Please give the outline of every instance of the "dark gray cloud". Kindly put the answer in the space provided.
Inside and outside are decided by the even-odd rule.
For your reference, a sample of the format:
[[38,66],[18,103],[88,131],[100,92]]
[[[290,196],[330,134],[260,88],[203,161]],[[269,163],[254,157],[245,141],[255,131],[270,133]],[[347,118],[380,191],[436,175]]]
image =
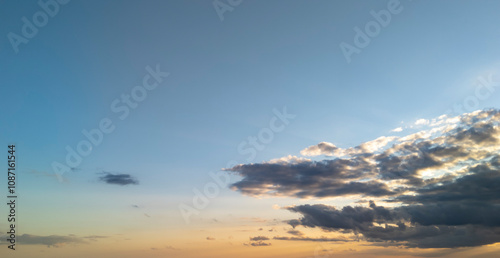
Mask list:
[[255,237],[250,237],[250,242],[248,243],[243,243],[243,245],[250,246],[258,247],[261,246],[270,246],[271,244],[272,243],[263,242],[269,240],[269,238],[265,236],[257,236]]
[[286,195],[304,198],[313,196],[318,197],[340,196],[344,195],[361,194],[369,196],[380,196],[395,195],[397,192],[390,190],[385,183],[374,180],[363,182],[346,182],[346,180],[361,179],[374,175],[375,171],[367,162],[360,158],[359,160],[352,160],[336,159],[331,161],[327,160],[318,162],[312,161],[308,161],[296,164],[281,164],[269,163],[242,165],[234,167],[228,170],[237,172],[244,177],[241,181],[234,183],[232,186],[246,194],[253,195],[259,195],[263,194],[272,195]]
[[305,234],[301,232],[302,231],[294,230],[288,230],[287,233],[295,236],[302,236]]
[[114,174],[106,172],[104,172],[104,176],[101,176],[99,179],[104,182],[108,184],[125,185],[135,184],[135,185],[139,184],[139,181],[128,174]]
[[304,205],[286,208],[289,210],[301,214],[302,219],[287,221],[292,226],[318,227],[328,231],[351,232],[362,234],[369,241],[378,242],[383,241],[401,244],[409,247],[430,248],[448,248],[477,246],[500,242],[500,190],[500,168],[497,163],[498,158],[494,156],[487,165],[483,164],[477,165],[468,170],[469,174],[458,178],[429,185],[417,190],[417,194],[401,196],[394,199],[408,205],[389,208],[378,206],[371,202],[369,207],[355,207],[347,206],[340,210],[330,206],[322,205]]
[[300,218],[287,221],[294,229],[289,231],[295,237],[275,237],[276,240],[305,241],[319,241],[299,234],[297,227],[302,226],[340,233],[351,233],[377,245],[397,245],[422,248],[449,248],[478,246],[500,242],[500,143],[500,112],[496,110],[486,110],[465,114],[453,118],[444,116],[421,123],[429,129],[400,137],[381,137],[348,149],[341,149],[332,144],[324,142],[301,151],[304,156],[327,155],[336,157],[319,161],[296,158],[294,162],[268,162],[253,164],[242,164],[226,170],[239,174],[243,178],[231,186],[246,195],[260,196],[265,195],[304,198],[318,197],[355,196],[368,199],[377,198],[393,204],[389,207],[379,206],[370,201],[368,206],[346,206],[339,209],[332,206],[318,204],[287,207],[289,211],[299,214]]
[[400,201],[406,203],[422,203],[427,205],[432,204],[440,204],[444,202],[463,202],[490,204],[500,204],[500,193],[499,189],[500,183],[500,167],[498,163],[499,156],[491,156],[490,161],[475,165],[467,170],[467,175],[455,178],[448,178],[448,180],[441,180],[435,183],[429,184],[425,187],[420,188],[416,190],[417,195],[403,195],[394,199],[394,201]]
[[[106,236],[99,236],[95,235],[82,237],[78,237],[74,235],[63,236],[59,235],[42,236],[27,234],[17,235],[17,240],[19,244],[24,245],[44,245],[48,247],[59,247],[66,244],[82,244],[89,243],[88,240],[93,241],[97,241],[98,239],[107,238]],[[1,240],[0,244],[7,244],[10,242],[2,241]],[[6,239],[8,237],[5,235],[0,236],[2,239]]]
[[[300,213],[303,217],[297,221],[301,226],[310,227],[318,227],[328,231],[335,231],[345,233],[352,233],[361,234],[368,241],[375,242],[379,242],[383,241],[389,245],[402,245],[410,247],[429,248],[449,248],[475,246],[495,243],[500,241],[500,227],[487,227],[475,224],[466,224],[458,226],[454,226],[439,224],[424,225],[417,222],[410,222],[414,216],[406,214],[404,209],[388,209],[377,206],[371,208],[346,206],[341,210],[336,210],[335,208],[322,205],[304,205],[291,208],[289,210]],[[456,224],[452,221],[440,221],[449,224]],[[439,213],[431,213],[432,216],[439,216]],[[421,210],[422,214],[429,210]],[[297,226],[296,222],[290,224]],[[282,240],[294,240],[284,238]]]
[[328,230],[351,230],[355,231],[370,227],[374,222],[381,221],[393,221],[396,216],[398,215],[383,207],[376,206],[372,201],[369,208],[359,206],[357,207],[346,206],[339,210],[334,207],[320,204],[312,205],[304,205],[289,207],[285,208],[291,211],[299,213],[303,215],[302,219],[289,221],[289,224],[294,228],[298,225],[309,227],[314,227],[318,226]]
[[264,236],[257,236],[255,237],[250,237],[250,241],[258,241],[269,240],[269,238]]
[[263,241],[259,241],[257,242],[253,242],[246,244],[243,245],[252,246],[256,246],[254,247],[263,246],[270,246],[271,244],[272,243],[261,242]]

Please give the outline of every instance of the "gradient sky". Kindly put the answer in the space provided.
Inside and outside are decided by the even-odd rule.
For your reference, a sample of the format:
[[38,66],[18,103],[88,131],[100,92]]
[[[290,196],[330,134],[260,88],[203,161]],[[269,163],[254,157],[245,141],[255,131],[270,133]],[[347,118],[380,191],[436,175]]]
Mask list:
[[[421,142],[438,143],[438,137],[460,139],[460,129],[483,128],[485,123],[492,126],[491,137],[496,138],[498,114],[472,111],[499,107],[500,93],[494,89],[485,97],[486,89],[478,83],[484,79],[500,82],[500,1],[400,1],[398,13],[362,48],[347,61],[340,46],[342,42],[355,46],[356,30],[375,20],[370,11],[388,10],[388,1],[284,1],[244,1],[224,12],[222,21],[212,1],[70,1],[65,4],[57,3],[59,9],[33,37],[13,48],[8,33],[22,34],[23,16],[32,22],[34,14],[43,10],[37,1],[0,1],[0,61],[0,141],[6,153],[8,144],[16,144],[18,163],[18,251],[7,250],[4,238],[0,239],[0,254],[12,257],[324,257],[406,257],[432,255],[447,257],[491,257],[500,250],[500,238],[468,247],[448,245],[436,248],[375,242],[357,228],[345,236],[337,227],[295,220],[315,215],[299,210],[307,205],[328,205],[341,210],[346,206],[369,208],[369,199],[386,208],[402,204],[386,202],[383,195],[374,196],[361,191],[357,193],[298,196],[295,191],[313,190],[287,185],[271,173],[283,172],[297,164],[307,165],[322,160],[357,160],[361,155],[356,147],[381,137],[396,136],[400,140],[368,150],[374,155],[404,142],[401,138],[423,130],[434,130],[432,136],[420,135],[421,140],[408,140],[407,144],[419,148]],[[68,146],[74,149],[85,137],[81,131],[98,128],[102,118],[109,118],[115,127],[79,164],[66,173],[57,174],[53,167],[54,162],[64,164]],[[123,120],[111,108],[113,102],[143,82],[148,66],[170,74]],[[474,142],[453,142],[477,151],[467,165],[452,163],[436,168],[418,168],[418,176],[438,177],[450,172],[456,179],[468,175],[460,172],[459,166],[474,166],[486,162],[492,168],[496,147]],[[217,189],[218,193],[186,221],[179,209],[181,204],[193,206],[194,189],[202,190],[208,185],[214,185],[210,172],[229,176],[229,185]],[[241,149],[251,148],[244,142],[264,131],[284,108],[295,117],[252,157]],[[1,236],[8,227],[6,206],[2,205],[0,222]],[[2,176],[0,201],[6,202],[6,177]],[[499,232],[500,221],[486,225],[494,232]],[[471,119],[464,122],[446,119],[456,116]],[[288,157],[277,161],[268,172],[269,160]],[[309,238],[300,240],[281,240],[275,237]],[[352,239],[355,231],[361,235],[359,242]],[[476,122],[487,114],[492,120]],[[232,1],[220,0],[227,7]],[[439,128],[443,123],[454,128]]]

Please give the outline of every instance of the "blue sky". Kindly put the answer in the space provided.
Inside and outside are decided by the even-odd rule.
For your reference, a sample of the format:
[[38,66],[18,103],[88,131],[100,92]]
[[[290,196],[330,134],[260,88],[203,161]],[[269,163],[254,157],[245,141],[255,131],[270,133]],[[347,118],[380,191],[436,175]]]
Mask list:
[[[343,148],[352,147],[380,136],[392,134],[390,130],[422,118],[437,117],[475,93],[477,78],[494,72],[498,77],[500,52],[499,1],[401,1],[402,12],[392,15],[391,21],[348,64],[339,46],[342,41],[353,45],[356,26],[361,28],[374,19],[369,12],[387,9],[387,1],[244,1],[220,20],[211,1],[71,1],[60,8],[27,44],[21,44],[16,54],[7,36],[9,32],[21,34],[22,16],[29,17],[41,10],[36,1],[0,1],[1,33],[4,37],[0,42],[0,86],[2,90],[0,135],[2,144],[15,143],[18,147],[19,162],[21,167],[20,188],[31,206],[40,200],[27,195],[54,198],[52,206],[65,199],[60,193],[95,199],[97,203],[110,201],[133,205],[121,199],[130,195],[130,200],[140,202],[148,193],[155,196],[151,209],[166,209],[175,221],[181,221],[176,204],[192,198],[192,187],[202,187],[209,179],[208,172],[221,170],[231,160],[246,164],[247,157],[236,150],[239,144],[268,126],[274,110],[285,108],[297,117],[254,158],[256,163],[299,153],[306,147],[326,141]],[[109,117],[116,127],[73,172],[64,175],[70,181],[61,185],[55,178],[41,174],[53,174],[52,161],[64,162],[67,144],[74,148],[84,137],[80,131],[97,128],[100,120]],[[141,83],[147,72],[144,67],[157,65],[170,74],[123,122],[110,109],[111,102]],[[207,213],[227,214],[233,200],[241,199],[253,204],[268,207],[276,200],[258,201],[224,188],[220,198],[213,201]],[[140,181],[139,185],[110,186],[99,181],[102,172],[130,174]],[[500,94],[496,92],[479,102],[476,109],[498,107]],[[92,205],[88,203],[81,208],[87,209]]]

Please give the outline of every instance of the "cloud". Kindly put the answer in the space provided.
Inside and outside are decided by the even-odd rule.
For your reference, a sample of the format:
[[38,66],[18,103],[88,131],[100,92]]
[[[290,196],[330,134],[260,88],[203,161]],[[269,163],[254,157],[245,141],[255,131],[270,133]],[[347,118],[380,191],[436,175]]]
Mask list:
[[391,132],[402,132],[403,130],[403,128],[402,127],[398,127],[396,128],[391,130]]
[[[289,220],[288,224],[295,228],[289,234],[298,233],[297,227],[319,228],[325,231],[354,235],[377,245],[397,245],[422,248],[449,248],[479,246],[500,242],[500,190],[500,111],[492,109],[468,113],[455,117],[442,116],[429,120],[423,119],[417,120],[416,125],[426,125],[426,130],[400,137],[384,136],[347,149],[338,148],[332,143],[323,142],[300,151],[303,156],[323,155],[331,157],[316,161],[301,159],[270,163],[241,164],[227,170],[241,175],[242,179],[231,185],[233,189],[250,196],[279,196],[301,198],[349,197],[356,199],[376,199],[391,203],[390,207],[378,206],[372,200],[366,206],[347,206],[340,208],[321,204],[292,206],[283,208],[299,215],[298,219]],[[278,240],[303,240],[311,238],[297,235],[293,237],[274,237]]]
[[[58,235],[42,236],[27,234],[17,235],[17,240],[19,244],[26,245],[44,245],[48,247],[60,247],[66,244],[81,244],[90,243],[86,240],[97,241],[97,239],[108,238],[105,236],[99,236],[95,235],[82,237],[78,237],[73,235],[63,236]],[[8,241],[1,241],[0,244],[8,244]],[[2,239],[9,238],[5,235],[0,237]]]
[[425,125],[429,124],[429,120],[423,119],[418,119],[415,123],[415,125]]
[[[322,155],[327,156],[335,156],[339,157],[348,156],[367,153],[374,153],[379,151],[389,143],[395,141],[400,137],[392,136],[382,136],[372,141],[365,142],[357,146],[346,149],[338,148],[334,144],[326,142],[322,142],[316,145],[311,146],[306,148],[301,151],[301,154],[305,156],[318,156]],[[296,163],[299,161],[308,161],[295,156]]]
[[106,172],[104,172],[105,175],[99,178],[102,181],[108,184],[124,185],[135,184],[135,185],[139,184],[139,181],[128,174],[114,174]]
[[206,237],[206,240],[211,240],[209,241],[215,240],[217,240],[213,237]]
[[270,246],[271,244],[272,243],[258,242],[254,242],[249,245],[256,246]]
[[305,235],[301,232],[297,230],[291,230],[287,231],[287,233],[297,236],[301,236]]
[[290,223],[294,228],[298,225],[309,227],[314,227],[318,226],[330,230],[356,230],[365,228],[372,225],[376,221],[393,221],[396,214],[390,213],[392,212],[382,207],[377,207],[372,201],[369,208],[360,206],[356,207],[346,206],[342,210],[338,210],[334,207],[320,204],[312,205],[302,205],[287,208],[288,210],[302,214],[303,216],[298,222],[294,220]]
[[250,241],[258,241],[269,240],[269,238],[264,236],[258,236],[256,237],[250,237]]
[[[319,161],[296,161],[289,163],[268,163],[242,164],[226,170],[235,172],[244,178],[232,185],[233,189],[238,190],[247,195],[256,196],[266,195],[273,196],[290,196],[302,198],[317,197],[330,197],[356,195],[370,197],[396,196],[412,190],[415,186],[422,187],[429,182],[426,177],[438,178],[444,174],[455,176],[459,173],[458,167],[471,166],[467,163],[474,159],[478,162],[484,159],[490,158],[492,153],[500,150],[496,140],[499,134],[498,124],[500,115],[495,109],[474,114],[466,114],[458,119],[452,119],[455,123],[420,132],[403,137],[380,137],[353,148],[350,155],[340,158],[326,159]],[[325,143],[319,143],[318,148]],[[388,146],[391,141],[393,145]]]
[[259,246],[269,246],[272,244],[270,243],[263,242],[269,240],[269,238],[265,236],[257,236],[255,237],[250,237],[250,242],[248,243],[243,243],[243,245],[250,246],[258,247]]
[[379,243],[384,241],[388,245],[404,245],[409,247],[430,248],[448,248],[476,246],[490,244],[500,241],[500,227],[487,227],[480,224],[468,224],[442,219],[435,224],[431,223],[421,224],[414,220],[414,214],[408,213],[408,209],[417,214],[421,214],[425,217],[438,217],[435,212],[424,206],[415,206],[400,208],[385,208],[372,204],[370,208],[345,206],[341,211],[330,206],[320,205],[303,205],[291,208],[291,211],[300,213],[303,217],[298,220],[289,221],[292,226],[317,227],[330,231],[360,234],[368,241]]
[[301,154],[305,156],[318,156],[320,155],[331,156],[335,155],[339,153],[341,149],[337,147],[333,144],[328,142],[321,142],[317,145],[311,146],[301,151]]
[[311,160],[306,158],[289,155],[278,159],[273,159],[265,163],[274,164],[289,164],[293,163],[295,164],[300,163],[306,161],[311,161]]
[[237,172],[244,177],[241,181],[235,183],[231,186],[245,194],[256,196],[261,195],[286,196],[293,196],[301,198],[312,197],[325,197],[358,194],[370,196],[383,196],[396,195],[398,191],[391,190],[385,183],[377,180],[359,181],[354,181],[354,179],[363,179],[373,175],[377,172],[366,161],[360,160],[353,161],[337,159],[330,161],[319,161],[304,162],[297,164],[269,164],[265,163],[259,164],[239,165],[228,170]]
[[244,245],[248,246],[252,246],[256,247],[261,246],[270,246],[271,244],[272,243],[261,242],[263,241],[260,241],[256,242],[244,243]]
[[277,236],[272,239],[276,240],[280,240],[295,241],[300,241],[319,242],[345,242],[350,240],[346,238],[335,238],[321,237],[317,238],[303,237],[283,237]]

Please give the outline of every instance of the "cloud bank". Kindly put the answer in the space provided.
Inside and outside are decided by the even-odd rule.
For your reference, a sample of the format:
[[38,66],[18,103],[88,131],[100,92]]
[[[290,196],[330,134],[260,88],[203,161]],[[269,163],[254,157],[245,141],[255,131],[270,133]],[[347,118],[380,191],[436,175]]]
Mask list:
[[[499,135],[500,111],[491,109],[464,114],[456,117],[441,116],[434,119],[417,121],[425,130],[402,136],[384,136],[351,148],[343,149],[325,141],[301,150],[301,155],[330,157],[317,161],[297,157],[291,162],[268,162],[253,164],[242,164],[226,170],[239,174],[243,178],[232,185],[233,189],[250,196],[281,196],[301,198],[320,198],[346,196],[362,199],[376,199],[380,202],[391,203],[390,207],[378,206],[371,200],[368,206],[346,206],[340,209],[332,206],[318,204],[286,207],[290,212],[299,214],[301,218],[287,221],[293,227],[310,227],[357,237],[373,243],[423,248],[447,248],[477,246],[500,242],[500,165],[500,152]],[[279,240],[292,240],[309,239],[305,236],[295,237],[274,237]]]

